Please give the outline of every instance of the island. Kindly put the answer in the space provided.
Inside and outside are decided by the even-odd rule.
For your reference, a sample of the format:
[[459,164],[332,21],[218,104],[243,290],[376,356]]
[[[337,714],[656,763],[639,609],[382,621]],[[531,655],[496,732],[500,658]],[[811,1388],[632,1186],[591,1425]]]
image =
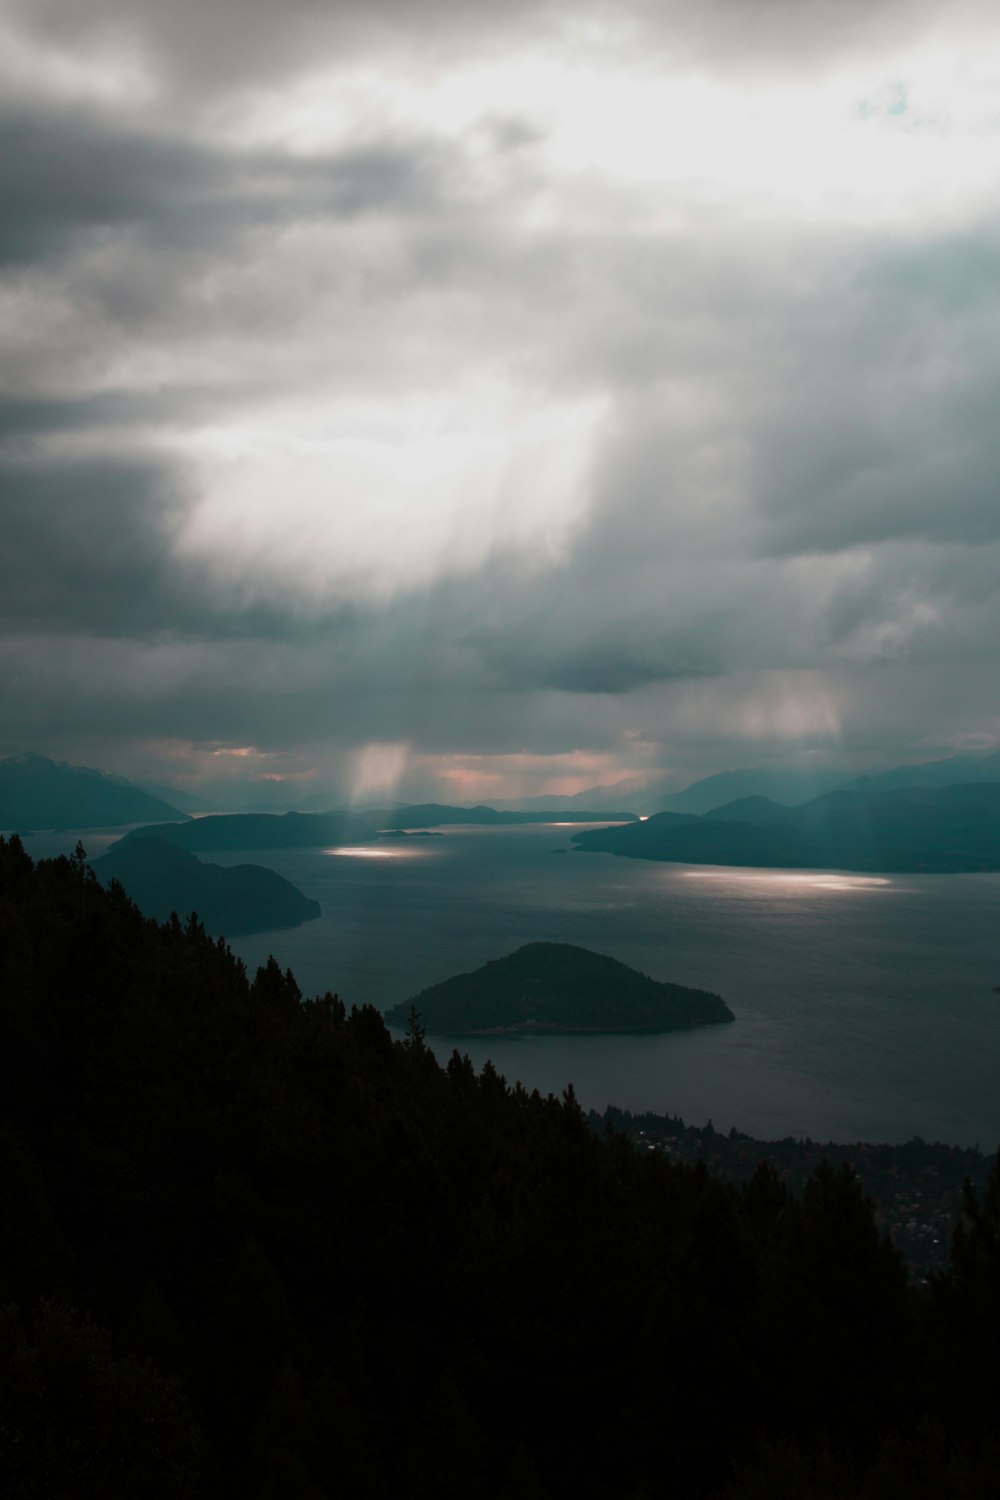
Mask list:
[[243,864],[228,868],[204,862],[166,839],[149,838],[133,842],[119,843],[112,852],[92,861],[90,866],[104,887],[117,880],[144,915],[163,921],[175,913],[185,917],[195,911],[208,932],[225,937],[298,926],[321,915],[319,903],[305,896],[298,888],[275,871],[259,865]]
[[423,829],[419,830],[409,830],[402,828],[391,828],[393,829],[380,830],[377,836],[379,840],[391,840],[412,839],[441,838],[445,836],[440,831]]
[[653,1033],[735,1021],[734,1015],[720,995],[655,980],[609,956],[572,945],[538,942],[527,944],[505,957],[492,960],[473,972],[458,975],[430,987],[385,1013],[389,1025],[406,1027],[414,1010],[421,1026],[427,1033],[457,1037],[515,1034],[598,1034]]

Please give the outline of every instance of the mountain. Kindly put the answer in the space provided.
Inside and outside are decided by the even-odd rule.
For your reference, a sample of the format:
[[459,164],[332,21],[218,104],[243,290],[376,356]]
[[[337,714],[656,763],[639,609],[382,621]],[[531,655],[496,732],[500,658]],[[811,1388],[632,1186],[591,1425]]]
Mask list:
[[713,809],[702,815],[704,819],[712,821],[742,822],[760,825],[771,825],[779,823],[787,823],[794,817],[794,809],[764,796],[754,795],[741,798]]
[[412,1007],[419,1013],[421,1025],[430,1033],[454,1036],[509,1033],[599,1033],[656,1032],[735,1020],[725,1001],[715,994],[654,980],[612,958],[579,947],[553,943],[531,943],[470,973],[459,975],[427,989],[385,1013],[388,1023],[405,1027]]
[[[395,1042],[370,1003],[348,1009],[333,994],[303,1002],[295,977],[271,959],[255,975],[198,927],[157,926],[67,857],[33,864],[19,842],[0,846],[0,1099],[2,1492],[12,1497],[191,1500],[226,1494],[372,1500],[379,1496],[594,1500],[598,1497],[948,1497],[993,1500],[997,1489],[996,1396],[999,1164],[983,1194],[970,1185],[947,1271],[912,1286],[898,1252],[878,1228],[860,1179],[882,1156],[870,1147],[795,1184],[785,1141],[750,1175],[755,1143],[702,1130],[694,1163],[680,1121],[640,1137],[616,1110],[598,1138],[569,1086],[560,1098],[516,1085],[456,1054],[440,1065],[418,1032]],[[948,1239],[943,1190],[969,1153],[915,1141],[896,1148],[884,1179],[898,1218],[907,1165],[918,1174],[916,1219],[931,1213]],[[691,1055],[679,1036],[675,1067]]]
[[987,782],[1000,782],[1000,751],[986,755],[962,755],[940,760],[899,767],[882,772],[862,776],[846,783],[847,789],[862,792],[873,792],[922,787],[936,787]]
[[194,911],[211,934],[228,936],[297,926],[321,915],[321,906],[276,872],[258,865],[243,865],[227,868],[203,862],[164,839],[155,837],[116,845],[114,850],[90,864],[103,886],[117,879],[144,914],[163,922],[175,912],[184,917]]
[[698,815],[739,798],[759,794],[789,805],[806,800],[843,785],[849,779],[846,773],[822,770],[808,770],[793,767],[774,769],[761,768],[719,772],[684,786],[684,778],[675,773],[656,776],[633,776],[609,785],[599,786],[569,796],[499,800],[495,805],[500,808],[533,811],[540,809],[557,810],[564,819],[568,810],[592,809],[599,820],[617,818],[619,814],[607,810],[625,807],[644,812],[676,811]]
[[879,793],[838,790],[795,808],[777,809],[759,799],[748,799],[729,808],[678,824],[675,815],[659,814],[640,824],[583,832],[572,837],[578,850],[684,863],[782,868],[828,868],[864,872],[953,873],[1000,870],[1000,783],[976,783],[942,788],[911,788]]
[[795,806],[845,786],[858,791],[874,791],[1000,780],[1000,751],[987,755],[964,754],[939,761],[896,768],[859,777],[845,771],[795,766],[726,770],[686,784],[678,773],[660,774],[654,777],[637,775],[570,795],[496,800],[496,808],[525,811],[581,809],[596,809],[600,817],[614,816],[606,810],[625,807],[651,813],[668,810],[699,815],[747,797],[761,796],[787,806]]
[[722,772],[697,781],[681,792],[668,794],[647,804],[654,811],[674,811],[700,815],[731,802],[753,796],[761,796],[786,805],[799,804],[842,786],[849,778],[844,773],[826,770],[803,770],[799,768],[750,768]]
[[235,812],[236,808],[199,794],[143,779],[135,785],[152,797],[160,799],[188,814],[201,815],[222,810]]
[[45,757],[30,752],[0,761],[0,828],[79,828],[117,826],[140,822],[184,821],[188,815],[159,797],[153,796],[125,779],[108,775],[97,770],[53,762]]
[[651,798],[663,796],[674,790],[678,780],[683,784],[684,778],[669,773],[657,776],[651,783],[648,776],[636,775],[619,780],[614,783],[595,786],[577,793],[501,799],[494,799],[492,805],[500,810],[532,812],[598,809],[602,817],[607,815],[606,810],[624,807],[647,807]]
[[570,822],[636,821],[636,814],[621,812],[612,815],[590,812],[570,814],[549,812],[544,814],[505,812],[482,806],[469,809],[438,804],[423,804],[414,806],[361,812],[344,810],[326,813],[246,814],[223,814],[203,817],[183,825],[160,825],[133,830],[111,848],[116,849],[122,845],[158,836],[190,851],[309,847],[318,847],[370,840],[389,830],[475,824],[514,826],[555,821]]

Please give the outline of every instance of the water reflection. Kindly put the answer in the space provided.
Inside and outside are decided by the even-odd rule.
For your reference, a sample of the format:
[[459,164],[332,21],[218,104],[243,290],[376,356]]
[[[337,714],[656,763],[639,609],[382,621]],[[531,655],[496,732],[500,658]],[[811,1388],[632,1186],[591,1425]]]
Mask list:
[[395,860],[421,857],[430,852],[425,848],[415,848],[408,845],[381,845],[367,846],[336,846],[323,849],[322,854],[329,856],[341,856],[368,859],[386,859]]
[[742,881],[764,886],[775,885],[786,887],[829,890],[837,892],[891,888],[894,883],[890,878],[849,874],[836,874],[825,872],[732,871],[727,869],[723,871],[691,870],[682,872],[686,879]]

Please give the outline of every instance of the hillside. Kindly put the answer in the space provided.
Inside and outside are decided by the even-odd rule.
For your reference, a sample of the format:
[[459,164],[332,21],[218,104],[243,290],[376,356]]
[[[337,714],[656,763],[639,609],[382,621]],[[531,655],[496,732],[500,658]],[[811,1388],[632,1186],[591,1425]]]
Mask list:
[[123,778],[112,777],[96,770],[57,763],[32,752],[0,761],[0,828],[18,830],[111,827],[140,822],[185,821],[188,815],[160,798],[149,794]]
[[471,973],[455,976],[423,991],[385,1014],[390,1024],[405,1026],[412,1006],[428,1033],[456,1036],[526,1032],[595,1033],[658,1032],[735,1020],[732,1013],[719,995],[656,981],[606,955],[564,944],[532,943]]
[[226,867],[204,863],[195,856],[159,837],[118,845],[113,851],[91,862],[93,870],[105,887],[117,879],[145,915],[164,922],[175,912],[186,917],[194,911],[210,933],[229,936],[296,926],[321,915],[320,906],[274,870],[251,864]]
[[100,1495],[100,1500],[210,1500],[233,1493],[257,1500],[599,1500],[669,1495],[676,1500],[851,1500],[928,1495],[994,1500],[998,1473],[994,1380],[1000,1325],[1000,1170],[980,1197],[970,1191],[947,1269],[925,1289],[911,1288],[900,1255],[880,1235],[853,1171],[820,1164],[796,1195],[765,1165],[737,1187],[661,1151],[638,1153],[621,1134],[594,1137],[570,1087],[560,1099],[509,1087],[489,1064],[479,1074],[456,1052],[442,1068],[416,1029],[395,1043],[372,1005],[347,1011],[334,994],[303,1002],[293,976],[271,960],[254,977],[197,923],[152,923],[115,887],[106,892],[80,858],[32,863],[19,841],[0,841],[0,1492],[14,1500]]
[[572,836],[577,849],[674,862],[768,868],[825,868],[872,873],[950,873],[1000,870],[1000,783],[981,783],[939,788],[897,790],[880,793],[832,792],[796,808],[781,808],[765,799],[749,798],[680,824],[674,815],[661,813],[638,825],[589,831]]

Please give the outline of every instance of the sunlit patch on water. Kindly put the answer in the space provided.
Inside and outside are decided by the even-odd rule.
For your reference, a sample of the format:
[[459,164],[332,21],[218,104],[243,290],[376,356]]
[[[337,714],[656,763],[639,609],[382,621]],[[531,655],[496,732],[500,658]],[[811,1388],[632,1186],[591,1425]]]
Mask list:
[[682,872],[685,878],[747,882],[767,887],[777,885],[803,890],[814,889],[841,891],[878,889],[890,887],[894,884],[891,878],[859,875],[810,872],[736,871],[728,870],[690,870]]
[[329,856],[341,856],[355,858],[396,860],[423,857],[428,851],[424,848],[417,848],[402,844],[387,846],[336,846],[323,849],[322,854]]

